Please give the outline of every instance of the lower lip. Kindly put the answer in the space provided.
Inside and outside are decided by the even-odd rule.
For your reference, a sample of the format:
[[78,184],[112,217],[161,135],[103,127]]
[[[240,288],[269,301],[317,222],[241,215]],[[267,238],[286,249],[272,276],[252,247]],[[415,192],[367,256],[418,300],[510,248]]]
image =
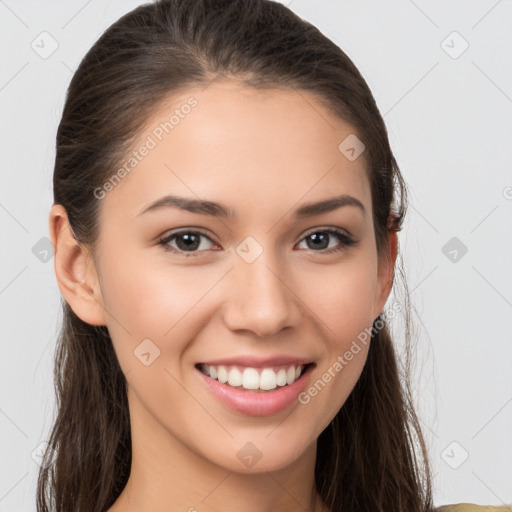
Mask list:
[[310,375],[315,365],[311,364],[301,376],[291,384],[276,388],[272,391],[257,392],[253,392],[240,389],[221,383],[217,380],[206,375],[198,369],[196,369],[203,381],[211,392],[215,395],[220,402],[229,408],[239,413],[252,416],[264,416],[278,413],[286,409],[296,401],[298,396],[305,388]]

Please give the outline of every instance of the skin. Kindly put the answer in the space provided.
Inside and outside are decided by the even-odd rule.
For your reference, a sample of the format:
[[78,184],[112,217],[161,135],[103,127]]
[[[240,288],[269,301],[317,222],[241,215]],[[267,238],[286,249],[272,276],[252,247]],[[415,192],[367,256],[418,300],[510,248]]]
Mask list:
[[[368,344],[305,406],[297,402],[281,413],[260,417],[245,416],[226,409],[202,384],[193,365],[201,361],[247,354],[259,356],[282,354],[307,357],[317,364],[309,382],[313,384],[381,313],[391,290],[396,252],[396,233],[390,233],[389,259],[377,259],[369,184],[363,156],[350,162],[337,147],[355,129],[333,116],[306,91],[257,90],[225,78],[205,88],[192,88],[170,99],[150,118],[135,147],[139,147],[154,128],[192,95],[199,102],[98,205],[101,209],[99,247],[95,254],[74,242],[63,206],[53,205],[49,216],[50,233],[55,249],[55,270],[60,290],[80,319],[93,325],[107,325],[121,367],[127,379],[133,447],[132,469],[128,484],[109,512],[236,511],[258,512],[326,510],[318,500],[313,505],[316,440],[347,399],[360,376],[367,357]],[[152,202],[169,193],[221,202],[237,212],[237,220],[221,219],[170,208],[138,215]],[[367,212],[348,206],[310,218],[294,219],[291,213],[302,204],[326,199],[344,193],[360,199]],[[167,243],[182,254],[167,253],[157,241],[172,231],[200,229],[210,237],[202,237],[194,257],[186,258],[181,238]],[[334,234],[327,237],[328,249],[312,244],[309,235],[334,227],[348,232],[358,243],[336,252],[324,253],[342,243]],[[252,236],[264,251],[249,265],[235,250],[247,236]],[[134,350],[147,337],[160,349],[160,355],[147,367],[134,354]],[[236,453],[249,441],[261,452],[261,458],[250,468],[241,463]]]

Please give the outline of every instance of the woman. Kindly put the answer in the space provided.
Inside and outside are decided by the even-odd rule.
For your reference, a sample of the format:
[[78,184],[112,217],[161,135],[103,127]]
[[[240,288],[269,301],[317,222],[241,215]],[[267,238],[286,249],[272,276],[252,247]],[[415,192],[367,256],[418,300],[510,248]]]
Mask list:
[[138,510],[164,511],[432,511],[431,478],[426,449],[406,380],[400,376],[387,321],[402,309],[408,320],[408,297],[384,309],[394,282],[398,240],[407,205],[406,187],[389,146],[385,125],[366,82],[346,55],[315,28],[282,5],[266,0],[163,0],[136,8],[112,25],[88,52],[71,81],[58,133],[54,180],[54,199],[49,224],[64,315],[56,359],[58,411],[38,484],[38,510],[131,512]]

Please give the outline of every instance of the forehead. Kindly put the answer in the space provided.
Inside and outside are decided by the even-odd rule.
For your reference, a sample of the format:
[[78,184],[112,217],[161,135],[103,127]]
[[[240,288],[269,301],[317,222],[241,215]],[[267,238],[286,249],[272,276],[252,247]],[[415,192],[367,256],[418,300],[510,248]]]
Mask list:
[[355,160],[348,159],[338,146],[347,138],[355,136],[354,128],[329,112],[312,94],[306,91],[275,89],[256,89],[232,80],[215,81],[206,87],[191,87],[168,98],[158,106],[135,141],[133,148],[138,156],[129,155],[121,165],[126,171],[123,178],[107,196],[102,208],[129,210],[134,217],[143,207],[161,196],[170,193],[215,200],[239,206],[261,208],[274,203],[293,206],[302,198],[306,202],[346,193],[358,197],[361,202],[369,204],[369,186],[363,155]]

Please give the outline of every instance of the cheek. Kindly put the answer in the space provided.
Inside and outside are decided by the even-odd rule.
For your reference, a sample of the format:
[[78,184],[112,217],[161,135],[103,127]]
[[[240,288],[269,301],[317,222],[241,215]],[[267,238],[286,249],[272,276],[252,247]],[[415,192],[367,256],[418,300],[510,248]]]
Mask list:
[[205,278],[205,273],[199,271],[167,265],[162,261],[157,262],[141,258],[117,258],[113,255],[104,267],[105,278],[103,279],[102,288],[106,308],[116,319],[124,321],[128,330],[140,331],[140,329],[148,329],[160,337],[173,326],[175,322],[189,311],[201,296],[211,279]]
[[373,311],[376,288],[376,266],[371,258],[358,256],[336,265],[326,266],[314,273],[305,273],[301,279],[304,301],[309,308],[325,327],[327,336],[341,349],[367,327],[373,325]]
[[360,260],[352,265],[339,265],[334,271],[334,265],[328,272],[324,270],[325,275],[305,284],[304,290],[315,290],[309,293],[307,301],[315,315],[319,320],[317,324],[322,331],[325,343],[321,363],[317,368],[315,378],[302,396],[301,402],[308,411],[304,419],[307,427],[318,434],[329,424],[346,401],[360,377],[367,358],[371,335],[373,308],[376,281],[375,272],[371,260],[365,262]]
[[144,339],[151,339],[162,353],[161,363],[166,357],[166,352],[171,348],[173,354],[181,349],[180,343],[186,343],[188,337],[182,334],[183,328],[194,329],[190,325],[191,317],[196,317],[201,308],[205,294],[219,281],[221,274],[205,267],[179,267],[132,258],[106,251],[109,256],[103,260],[102,271],[102,290],[103,298],[108,315],[108,326],[121,366],[126,370],[133,366],[133,352]]

